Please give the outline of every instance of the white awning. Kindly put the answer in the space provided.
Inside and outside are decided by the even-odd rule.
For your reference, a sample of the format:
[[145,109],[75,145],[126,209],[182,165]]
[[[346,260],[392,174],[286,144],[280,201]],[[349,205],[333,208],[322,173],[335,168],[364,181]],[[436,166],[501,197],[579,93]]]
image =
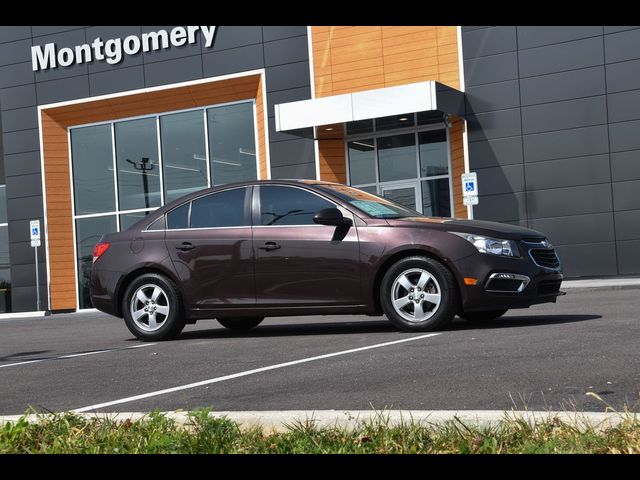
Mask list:
[[438,110],[449,114],[465,117],[464,93],[435,81],[423,82],[313,99],[280,104],[275,104],[276,131],[285,131],[332,124],[377,118],[407,113]]

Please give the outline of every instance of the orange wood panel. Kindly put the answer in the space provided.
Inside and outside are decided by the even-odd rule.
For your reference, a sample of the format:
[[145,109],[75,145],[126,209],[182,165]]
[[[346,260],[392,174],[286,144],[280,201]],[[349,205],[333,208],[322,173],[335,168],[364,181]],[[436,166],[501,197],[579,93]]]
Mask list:
[[227,80],[134,94],[126,96],[47,109],[42,111],[42,133],[46,195],[50,277],[51,310],[74,309],[77,304],[72,211],[67,128],[71,126],[196,107],[247,99],[255,99],[258,131],[258,151],[260,162],[260,178],[267,178],[264,106],[260,74]]
[[462,198],[462,193],[461,176],[464,171],[463,127],[464,123],[462,119],[456,118],[453,122],[449,132],[451,156],[451,164],[452,170],[450,173],[452,179],[454,204],[452,210],[452,215],[458,218],[467,218],[467,208],[463,205]]
[[[313,26],[311,30],[314,62],[314,78],[316,90],[316,97],[320,97],[403,84],[402,80],[406,78],[406,83],[415,83],[418,79],[435,80],[458,89],[460,83],[458,65],[457,28],[452,26]],[[351,71],[347,77],[336,74]]]
[[346,183],[346,165],[344,149],[344,140],[343,136],[342,125],[333,125],[334,130],[331,131],[331,138],[319,138],[318,144],[320,167],[320,179],[333,182]]

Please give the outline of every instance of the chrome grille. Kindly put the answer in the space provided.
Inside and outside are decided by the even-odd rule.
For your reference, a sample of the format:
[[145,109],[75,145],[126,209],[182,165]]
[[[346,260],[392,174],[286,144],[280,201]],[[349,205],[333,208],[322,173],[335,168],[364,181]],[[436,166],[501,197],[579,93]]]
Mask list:
[[529,254],[536,265],[545,268],[556,270],[560,269],[560,261],[554,249],[540,249],[534,248],[529,251]]

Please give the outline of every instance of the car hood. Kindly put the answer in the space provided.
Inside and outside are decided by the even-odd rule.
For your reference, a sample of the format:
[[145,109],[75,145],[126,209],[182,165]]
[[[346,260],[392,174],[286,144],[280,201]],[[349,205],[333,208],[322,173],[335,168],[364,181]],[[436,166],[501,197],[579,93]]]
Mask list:
[[509,224],[480,220],[471,220],[451,218],[427,217],[408,217],[400,219],[387,219],[389,225],[395,227],[406,227],[434,229],[455,232],[469,233],[506,239],[518,239],[534,237],[541,238],[546,236],[541,232],[523,227]]

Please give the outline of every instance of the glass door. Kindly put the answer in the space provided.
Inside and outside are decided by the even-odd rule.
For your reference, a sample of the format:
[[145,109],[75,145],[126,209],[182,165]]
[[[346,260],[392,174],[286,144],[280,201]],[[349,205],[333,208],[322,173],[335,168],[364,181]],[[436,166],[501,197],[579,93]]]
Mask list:
[[418,198],[418,193],[417,184],[414,180],[409,182],[397,183],[390,185],[381,185],[381,193],[383,197],[419,212],[422,212],[422,205]]

